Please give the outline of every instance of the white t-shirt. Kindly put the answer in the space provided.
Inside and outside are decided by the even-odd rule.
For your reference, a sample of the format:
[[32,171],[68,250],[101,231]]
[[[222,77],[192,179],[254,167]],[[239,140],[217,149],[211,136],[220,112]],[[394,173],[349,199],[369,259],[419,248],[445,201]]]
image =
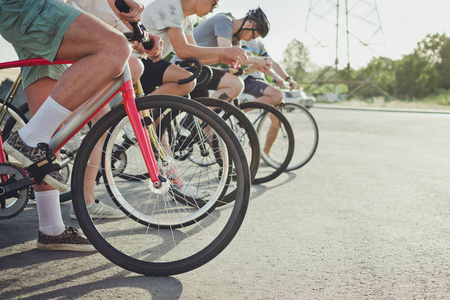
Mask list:
[[178,28],[184,32],[186,36],[193,36],[193,23],[192,16],[184,17],[181,2],[180,0],[155,0],[145,6],[141,19],[141,23],[145,26],[150,33],[161,37],[164,42],[164,47],[162,55],[163,59],[174,49],[167,34],[167,28]]
[[95,16],[115,28],[124,33],[130,31],[114,12],[106,0],[67,0],[66,3],[82,10],[85,12]]

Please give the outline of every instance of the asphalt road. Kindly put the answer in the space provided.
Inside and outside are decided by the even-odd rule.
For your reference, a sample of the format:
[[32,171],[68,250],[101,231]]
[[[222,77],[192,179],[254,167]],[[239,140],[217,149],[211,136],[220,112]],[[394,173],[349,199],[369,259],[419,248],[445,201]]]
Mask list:
[[[320,130],[319,150],[307,166],[260,186],[253,186],[250,207],[242,228],[228,248],[216,258],[204,266],[191,272],[171,277],[147,277],[128,272],[110,263],[99,254],[83,254],[59,252],[41,252],[35,248],[38,226],[35,205],[31,203],[24,212],[15,218],[0,222],[0,299],[291,299],[448,299],[450,295],[450,158],[450,114],[432,114],[343,110],[312,108],[312,112],[316,119]],[[64,220],[70,225],[69,203],[62,206]]]

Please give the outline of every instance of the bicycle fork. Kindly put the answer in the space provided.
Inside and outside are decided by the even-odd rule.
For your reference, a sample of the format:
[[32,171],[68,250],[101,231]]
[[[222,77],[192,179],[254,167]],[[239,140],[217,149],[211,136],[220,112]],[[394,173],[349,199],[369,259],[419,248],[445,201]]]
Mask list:
[[153,153],[148,134],[147,133],[145,121],[137,109],[135,98],[134,89],[130,79],[121,88],[123,99],[123,103],[132,127],[139,145],[153,185],[152,188],[158,190],[167,182],[166,178],[161,175],[155,158]]

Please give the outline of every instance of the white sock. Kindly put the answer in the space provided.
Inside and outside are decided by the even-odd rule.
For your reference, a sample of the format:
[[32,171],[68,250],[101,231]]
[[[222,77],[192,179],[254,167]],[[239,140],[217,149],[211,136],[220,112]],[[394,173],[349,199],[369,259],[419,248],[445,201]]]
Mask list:
[[65,226],[63,222],[61,212],[59,198],[59,190],[49,190],[47,191],[35,192],[35,196],[37,207],[39,222],[39,229],[43,234],[54,236],[62,234],[65,230]]
[[38,143],[48,143],[58,127],[72,112],[61,105],[49,96],[36,113],[27,124],[18,131],[20,137],[29,147],[36,147]]

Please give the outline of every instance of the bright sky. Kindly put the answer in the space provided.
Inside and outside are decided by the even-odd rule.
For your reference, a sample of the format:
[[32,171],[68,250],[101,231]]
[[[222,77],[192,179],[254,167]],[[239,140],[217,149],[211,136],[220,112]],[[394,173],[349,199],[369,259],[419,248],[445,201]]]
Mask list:
[[[447,33],[450,37],[450,22],[447,15],[450,10],[450,1],[442,0],[430,0],[426,1],[412,0],[365,0],[369,3],[376,3],[380,19],[374,19],[377,24],[371,27],[359,21],[349,20],[349,31],[364,41],[364,35],[369,35],[381,22],[386,48],[380,46],[376,49],[376,53],[398,60],[402,55],[410,53],[415,47],[418,41],[422,40],[428,33]],[[304,42],[308,46],[306,37],[311,34],[315,36],[328,32],[328,36],[331,40],[332,46],[327,48],[310,48],[312,61],[321,66],[332,64],[336,55],[334,47],[335,37],[334,28],[336,11],[333,0],[312,0],[312,8],[315,3],[321,3],[322,12],[316,6],[315,12],[322,14],[331,7],[332,11],[327,15],[329,19],[333,18],[328,25],[322,23],[308,24],[308,31],[305,37],[306,20],[310,6],[310,0],[219,0],[219,8],[214,12],[232,12],[236,19],[244,16],[248,9],[260,6],[264,10],[271,22],[271,31],[265,39],[266,48],[271,56],[277,61],[281,60],[287,44],[294,38]],[[357,67],[365,65],[374,54],[361,47],[351,50],[351,64]],[[0,61],[4,61],[16,59],[13,49],[6,41],[0,39]],[[346,44],[345,37],[340,37],[341,52],[341,62],[346,59]],[[360,5],[365,1],[353,0],[347,0],[350,14],[360,12],[352,9],[353,5]],[[340,25],[345,25],[344,17],[340,16]],[[342,9],[345,5],[345,1],[339,1]],[[309,22],[313,20],[311,13]],[[378,40],[382,41],[380,33]],[[361,34],[358,30],[364,30]]]

